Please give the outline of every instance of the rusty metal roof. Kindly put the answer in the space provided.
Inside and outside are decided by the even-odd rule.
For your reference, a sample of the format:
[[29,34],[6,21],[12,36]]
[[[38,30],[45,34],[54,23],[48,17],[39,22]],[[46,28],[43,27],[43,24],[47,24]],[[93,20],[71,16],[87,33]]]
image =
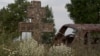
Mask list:
[[62,26],[61,30],[67,28],[72,28],[76,30],[80,30],[93,31],[100,31],[100,24],[66,24]]
[[83,30],[90,31],[100,31],[100,24],[67,24],[63,26],[67,27],[72,28],[79,30]]
[[55,36],[54,41],[57,40],[58,40],[62,39],[65,35],[64,34],[67,29],[70,28],[80,31],[84,31],[88,32],[89,30],[89,32],[94,31],[98,32],[96,31],[100,32],[100,24],[66,24],[62,26],[59,31]]

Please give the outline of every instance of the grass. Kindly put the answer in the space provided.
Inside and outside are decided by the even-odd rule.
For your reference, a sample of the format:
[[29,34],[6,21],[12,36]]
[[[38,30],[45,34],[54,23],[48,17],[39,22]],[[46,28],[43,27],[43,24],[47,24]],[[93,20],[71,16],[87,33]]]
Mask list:
[[51,46],[53,47],[46,46],[42,44],[38,44],[34,39],[30,39],[26,40],[21,43],[20,42],[19,51],[22,56],[72,56],[72,52],[71,54],[72,51],[70,50],[72,49],[63,45],[59,46]]
[[89,45],[90,48],[85,48],[80,45],[79,44],[77,48],[76,46],[76,49],[68,47],[66,47],[66,46],[62,44],[61,46],[50,46],[46,44],[47,45],[43,44],[38,44],[37,41],[36,41],[33,39],[29,39],[25,40],[21,42],[17,41],[19,42],[15,42],[8,45],[2,44],[4,45],[0,45],[0,56],[100,56],[100,52],[99,54],[100,50],[100,46],[99,48],[100,45],[97,45],[96,48],[91,48],[91,45],[90,47]]

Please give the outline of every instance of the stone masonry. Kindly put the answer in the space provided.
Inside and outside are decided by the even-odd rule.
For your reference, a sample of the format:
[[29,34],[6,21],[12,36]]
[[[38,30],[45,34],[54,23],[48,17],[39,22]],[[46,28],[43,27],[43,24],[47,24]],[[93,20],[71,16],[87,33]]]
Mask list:
[[46,18],[46,12],[45,7],[41,7],[41,2],[39,1],[32,1],[30,5],[28,6],[27,11],[27,18],[28,18],[27,22],[20,22],[19,25],[19,31],[22,32],[32,32],[33,38],[38,41],[40,42],[41,41],[41,37],[43,32],[53,32],[54,24],[52,23],[45,23],[44,24],[43,19]]

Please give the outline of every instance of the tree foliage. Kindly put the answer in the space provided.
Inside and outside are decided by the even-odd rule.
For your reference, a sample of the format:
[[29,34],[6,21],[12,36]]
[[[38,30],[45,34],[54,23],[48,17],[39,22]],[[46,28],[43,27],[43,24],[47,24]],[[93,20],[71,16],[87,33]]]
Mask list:
[[[51,43],[56,31],[55,27],[53,32],[43,32],[42,39],[42,43],[49,44]],[[53,14],[52,11],[52,7],[51,9],[48,5],[45,7],[46,11],[46,18],[43,19],[43,22],[46,23],[50,23],[54,24]]]
[[0,30],[0,35],[2,39],[1,40],[3,39],[4,41],[3,42],[7,41],[9,39],[13,39],[19,36],[18,31],[18,23],[25,20],[26,18],[26,10],[29,3],[28,1],[24,0],[15,0],[15,2],[10,4],[7,4],[9,5],[5,7],[0,10],[0,28],[1,32]]
[[48,5],[45,7],[46,11],[46,18],[43,19],[43,22],[46,23],[53,23],[54,24],[53,14],[52,11],[52,7],[51,9]]
[[71,4],[66,4],[66,10],[67,8],[70,13],[70,16],[72,20],[76,23],[82,23],[80,24],[85,23],[89,23],[87,24],[94,23],[95,24],[100,23],[100,0],[71,0]]

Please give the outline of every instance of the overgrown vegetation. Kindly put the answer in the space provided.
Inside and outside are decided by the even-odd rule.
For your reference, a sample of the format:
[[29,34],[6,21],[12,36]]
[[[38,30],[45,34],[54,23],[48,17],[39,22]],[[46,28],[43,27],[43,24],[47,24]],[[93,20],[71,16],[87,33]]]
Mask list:
[[[27,16],[27,6],[31,5],[29,4],[31,3],[26,0],[15,0],[14,3],[9,4],[5,7],[0,10],[0,38],[1,36],[0,40],[0,44],[4,44],[8,42],[9,41],[13,41],[14,39],[19,37],[20,33],[17,31],[19,31],[18,28],[18,23],[24,21],[26,21],[28,19]],[[46,13],[46,18],[44,19],[44,23],[50,23],[54,24],[54,22],[52,10],[53,9],[49,8],[48,4],[46,7],[45,5]],[[47,43],[44,41],[49,41],[50,40],[51,41],[55,33],[55,29],[54,27],[54,32],[46,33],[50,35],[48,37],[45,32],[44,34],[43,32],[43,36],[40,37],[44,37],[42,39],[42,42]],[[46,36],[46,40],[44,39]]]
[[[72,56],[72,52],[71,48],[64,46],[66,45],[56,46],[51,46],[39,44],[33,39],[29,39],[21,43],[20,44],[18,53],[19,51],[20,53],[20,55],[25,56]],[[29,43],[30,43],[30,44],[29,45]]]
[[[27,6],[31,3],[26,0],[14,0],[14,3],[11,3],[7,5],[7,6],[0,9],[0,56],[20,56],[23,54],[18,52],[16,52],[20,50],[19,47],[20,42],[18,41],[19,42],[15,41],[15,42],[13,41],[17,39],[15,38],[18,38],[20,34],[18,31],[18,23],[24,21],[26,21],[28,19],[27,16]],[[45,17],[44,23],[53,23],[54,25],[53,15],[51,7],[50,9],[49,6],[44,7],[46,8],[46,13],[47,11],[46,15],[46,19]],[[40,37],[44,37],[42,39],[42,43],[47,44],[49,43],[50,44],[53,37],[55,33],[55,32],[56,31],[48,33],[43,33],[43,36]],[[33,43],[32,45],[34,45]],[[55,30],[55,27],[54,29]]]
[[64,46],[66,45],[56,46],[50,46],[42,44],[38,44],[37,41],[36,41],[33,39],[26,39],[28,40],[24,40],[23,42],[17,42],[13,43],[10,45],[9,46],[3,45],[0,46],[0,56],[72,56],[73,55],[72,52],[71,48]]

